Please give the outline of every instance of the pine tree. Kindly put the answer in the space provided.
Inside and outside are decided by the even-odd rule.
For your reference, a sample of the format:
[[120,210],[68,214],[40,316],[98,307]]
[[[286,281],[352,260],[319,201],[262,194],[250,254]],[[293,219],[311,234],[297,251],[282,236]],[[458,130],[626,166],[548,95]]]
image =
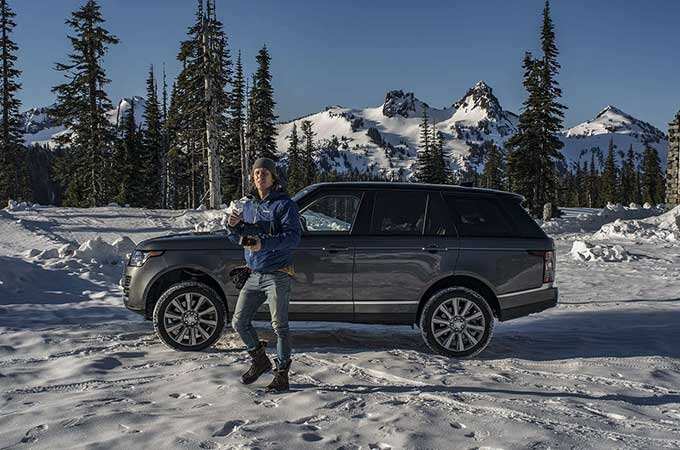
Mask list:
[[630,203],[635,201],[635,175],[636,177],[635,168],[635,153],[631,144],[628,150],[624,161],[623,162],[621,172],[621,199],[624,205],[629,205]]
[[487,148],[485,154],[484,169],[481,178],[481,186],[486,188],[502,190],[505,189],[505,165],[503,152],[501,148],[496,145],[493,141],[488,141]]
[[427,112],[427,108],[423,108],[422,119],[420,124],[419,147],[415,164],[415,177],[418,183],[430,183],[434,175],[433,171],[431,134],[430,129],[429,118]]
[[73,206],[95,206],[105,204],[112,191],[111,185],[114,181],[106,174],[111,152],[111,144],[114,140],[114,131],[105,114],[113,107],[104,89],[110,81],[106,76],[101,60],[107,52],[108,46],[118,44],[118,39],[102,27],[104,21],[100,7],[96,0],[88,0],[83,7],[72,13],[71,18],[66,21],[75,34],[69,37],[72,48],[66,63],[56,63],[56,70],[64,72],[67,82],[56,86],[52,89],[57,95],[57,101],[52,113],[59,123],[73,131],[60,137],[59,143],[69,146],[65,170],[58,175],[66,187],[65,204]]
[[557,135],[561,132],[565,106],[557,102],[562,93],[556,78],[561,67],[557,61],[558,52],[555,40],[554,26],[550,14],[550,3],[546,1],[543,13],[543,21],[541,33],[541,46],[543,58],[536,60],[529,53],[525,57],[524,62],[525,76],[524,85],[528,93],[528,97],[524,104],[518,133],[508,141],[508,148],[511,152],[509,163],[509,171],[512,181],[512,188],[525,196],[530,210],[535,215],[541,215],[544,203],[551,202],[555,208],[557,181],[556,162],[565,159],[560,150],[564,145]]
[[162,75],[163,79],[162,96],[162,137],[161,160],[162,171],[161,196],[161,208],[168,208],[170,185],[171,184],[170,175],[168,154],[169,150],[169,130],[167,125],[168,119],[168,96],[166,75],[165,64],[163,64],[163,71]]
[[656,149],[646,145],[643,156],[641,182],[642,193],[644,201],[655,205],[664,201],[665,197],[665,181],[661,169],[658,153]]
[[314,139],[315,133],[312,126],[312,122],[308,120],[304,120],[301,124],[301,130],[303,137],[304,146],[302,150],[301,167],[304,183],[302,187],[312,184],[314,182],[316,174],[316,167],[314,159],[315,149]]
[[[165,127],[173,134],[169,138],[168,159],[172,158],[172,176],[177,178],[168,182],[173,185],[174,203],[179,207],[195,208],[207,198],[211,207],[220,207],[222,192],[222,174],[231,170],[228,152],[228,114],[230,106],[228,87],[232,75],[227,36],[224,32],[222,23],[217,20],[214,0],[198,1],[194,24],[189,29],[187,39],[181,43],[178,58],[183,67],[175,83],[168,113],[168,121],[173,123]],[[236,187],[226,184],[223,190],[230,194]]]
[[121,123],[121,135],[116,144],[113,161],[112,169],[116,183],[114,200],[121,205],[129,204],[135,207],[145,206],[147,184],[149,180],[144,176],[146,162],[143,158],[144,151],[142,141],[135,120],[135,102],[132,98],[130,107],[123,115]]
[[619,200],[619,186],[617,172],[618,172],[615,160],[614,153],[615,146],[612,139],[610,139],[604,167],[601,178],[601,192],[602,200],[606,203],[617,203]]
[[186,170],[187,154],[183,139],[184,126],[181,121],[180,104],[178,83],[173,83],[165,125],[166,133],[168,185],[167,186],[167,207],[175,209],[181,208],[185,205],[184,200],[187,198],[186,193],[187,189]]
[[147,188],[140,205],[147,208],[159,208],[162,203],[162,189],[165,184],[163,162],[164,158],[163,151],[163,135],[161,111],[156,84],[153,66],[151,65],[146,83],[147,87],[146,98],[146,108],[144,114],[144,119],[146,126],[142,136],[143,148],[142,157],[138,163],[140,167],[138,171],[140,178],[146,181]]
[[225,181],[228,186],[233,186],[238,187],[229,193],[232,197],[246,193],[247,189],[243,188],[243,172],[247,172],[250,168],[245,167],[245,138],[244,134],[245,120],[245,81],[241,59],[241,52],[239,51],[236,62],[230,102],[230,116],[227,134],[227,156],[229,172],[225,174]]
[[0,0],[0,106],[2,115],[0,125],[0,202],[5,205],[8,199],[22,200],[27,201],[31,199],[31,191],[28,176],[26,150],[23,144],[23,134],[21,128],[21,119],[19,111],[21,103],[17,95],[22,86],[17,80],[22,73],[16,66],[18,46],[12,41],[10,36],[16,24],[13,19],[15,15],[8,4],[7,0]]
[[257,70],[253,77],[252,96],[252,104],[250,113],[253,126],[252,130],[251,147],[255,152],[255,157],[267,157],[277,161],[275,137],[276,133],[275,125],[275,121],[277,117],[274,113],[275,103],[273,99],[273,90],[271,82],[272,78],[270,71],[271,58],[265,45],[258,53],[256,58],[258,65]]
[[436,130],[436,126],[433,122],[432,128],[433,134],[431,144],[431,152],[433,176],[430,182],[437,184],[445,184],[449,182],[451,178],[451,172],[449,164],[444,152],[444,140],[443,133]]
[[509,152],[508,159],[508,174],[511,190],[524,195],[531,212],[538,215],[542,208],[537,187],[540,182],[537,178],[540,161],[540,140],[538,119],[539,95],[539,70],[540,62],[534,59],[530,52],[526,52],[523,63],[524,73],[523,84],[528,94],[527,98],[524,102],[523,110],[519,117],[518,132],[507,141],[506,145]]
[[302,162],[299,138],[297,132],[297,127],[294,122],[291,133],[288,138],[289,142],[288,155],[288,182],[287,189],[289,194],[293,195],[301,189],[306,186],[305,174]]

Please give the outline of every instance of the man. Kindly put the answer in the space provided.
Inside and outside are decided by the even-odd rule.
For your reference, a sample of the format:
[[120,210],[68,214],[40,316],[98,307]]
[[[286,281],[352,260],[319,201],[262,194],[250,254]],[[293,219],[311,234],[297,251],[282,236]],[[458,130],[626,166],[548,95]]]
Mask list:
[[252,196],[252,200],[244,206],[242,216],[231,214],[228,218],[229,239],[236,244],[243,238],[253,240],[244,244],[245,261],[252,272],[241,290],[233,316],[232,325],[243,341],[252,360],[251,368],[241,376],[243,384],[251,384],[264,373],[272,370],[272,364],[265,352],[266,342],[260,340],[251,322],[257,310],[264,301],[268,302],[272,326],[277,338],[277,355],[273,381],[266,387],[267,391],[279,392],[289,390],[290,348],[288,318],[289,301],[293,272],[292,253],[299,243],[301,234],[300,216],[296,203],[289,198],[278,181],[275,162],[267,158],[258,158],[252,166],[251,176],[256,189]]

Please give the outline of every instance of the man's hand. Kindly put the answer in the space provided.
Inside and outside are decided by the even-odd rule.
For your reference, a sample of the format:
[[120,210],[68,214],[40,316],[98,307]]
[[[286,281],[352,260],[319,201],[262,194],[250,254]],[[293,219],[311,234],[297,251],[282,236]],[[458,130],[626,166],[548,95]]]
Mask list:
[[255,243],[255,244],[248,246],[244,246],[244,247],[252,252],[256,252],[260,250],[261,250],[261,241],[259,237],[256,236],[252,237],[256,242]]
[[233,227],[234,227],[239,224],[242,220],[241,216],[233,213],[230,213],[228,217],[228,226]]

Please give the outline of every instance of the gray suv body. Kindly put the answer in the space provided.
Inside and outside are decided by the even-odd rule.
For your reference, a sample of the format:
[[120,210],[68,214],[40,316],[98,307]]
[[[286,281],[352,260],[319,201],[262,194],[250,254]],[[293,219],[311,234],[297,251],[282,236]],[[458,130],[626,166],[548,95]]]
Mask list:
[[[522,196],[506,192],[455,186],[403,183],[344,182],[311,184],[293,197],[300,209],[304,229],[300,245],[294,252],[295,276],[292,285],[289,313],[290,320],[418,325],[425,343],[435,352],[454,357],[471,356],[483,350],[489,344],[495,320],[504,321],[541,311],[557,304],[558,290],[553,286],[555,266],[554,243],[522,208]],[[206,348],[218,340],[234,308],[239,292],[229,278],[230,269],[244,264],[243,249],[230,241],[224,231],[209,233],[184,233],[150,239],[140,243],[128,262],[121,280],[125,306],[151,320],[161,340],[174,349],[191,351]],[[255,319],[268,320],[269,316],[265,302]]]

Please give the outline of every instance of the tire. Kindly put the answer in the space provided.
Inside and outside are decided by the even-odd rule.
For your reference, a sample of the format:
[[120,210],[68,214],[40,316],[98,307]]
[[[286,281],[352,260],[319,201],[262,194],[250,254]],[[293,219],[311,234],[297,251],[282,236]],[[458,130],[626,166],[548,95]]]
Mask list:
[[203,283],[192,281],[187,281],[173,285],[164,292],[156,303],[153,313],[154,330],[162,342],[169,348],[180,351],[200,351],[213,345],[221,336],[226,321],[226,308],[222,299],[213,289]]
[[434,294],[426,303],[421,314],[419,325],[422,337],[428,347],[434,352],[445,356],[459,358],[470,357],[478,354],[486,348],[492,337],[494,326],[494,317],[491,309],[485,298],[474,290],[467,287],[457,286],[444,289]]

